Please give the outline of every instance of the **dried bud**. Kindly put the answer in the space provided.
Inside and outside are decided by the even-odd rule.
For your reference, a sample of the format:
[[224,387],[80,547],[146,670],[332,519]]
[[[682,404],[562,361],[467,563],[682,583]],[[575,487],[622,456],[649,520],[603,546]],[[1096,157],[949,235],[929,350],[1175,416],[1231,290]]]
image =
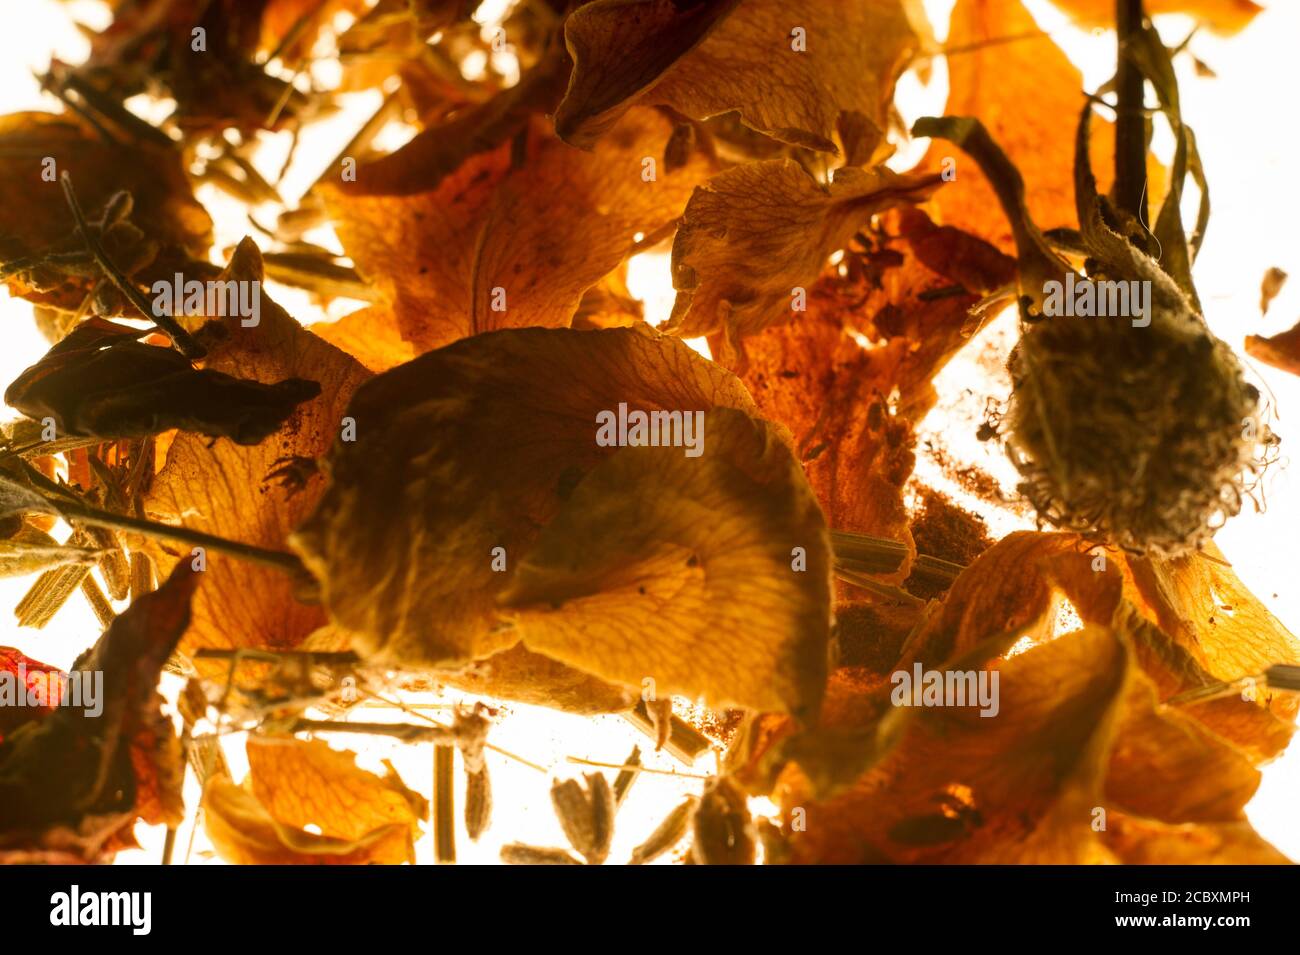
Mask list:
[[612,839],[615,802],[613,792],[602,773],[586,774],[586,787],[576,779],[554,782],[551,793],[555,812],[571,844],[591,865],[601,864],[607,856]]
[[1177,557],[1207,539],[1214,528],[1241,508],[1241,478],[1253,463],[1257,441],[1244,424],[1255,416],[1259,392],[1245,381],[1240,363],[1227,345],[1211,335],[1188,302],[1156,296],[1148,328],[1098,318],[1047,318],[1027,329],[1009,364],[1015,388],[1005,421],[1009,451],[1024,479],[1021,488],[1045,523],[1099,537],[1130,550]]
[[467,833],[472,841],[476,841],[488,827],[491,818],[492,804],[492,795],[488,769],[485,764],[478,772],[467,772],[467,778],[464,817]]

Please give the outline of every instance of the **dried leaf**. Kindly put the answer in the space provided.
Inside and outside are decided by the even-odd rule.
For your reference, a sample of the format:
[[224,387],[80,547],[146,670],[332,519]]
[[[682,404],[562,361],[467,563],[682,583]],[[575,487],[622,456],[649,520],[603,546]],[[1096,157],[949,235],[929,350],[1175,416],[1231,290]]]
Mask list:
[[1281,291],[1288,277],[1285,271],[1276,267],[1268,267],[1261,281],[1261,289],[1260,308],[1261,314],[1266,314],[1272,301]]
[[474,694],[553,708],[581,715],[622,712],[630,708],[637,699],[635,690],[609,683],[516,644],[456,670],[440,670],[437,677],[441,683]]
[[19,516],[29,514],[58,515],[59,511],[55,503],[36,491],[26,477],[12,474],[6,471],[0,471],[0,519],[14,520],[16,524]]
[[368,834],[397,824],[409,829],[409,861],[413,861],[413,841],[419,837],[420,821],[428,816],[427,801],[407,788],[390,765],[384,778],[356,766],[352,753],[333,750],[325,741],[269,737],[250,737],[247,746],[250,776],[245,786],[280,825],[300,830],[315,824],[322,835],[348,842],[362,841]]
[[872,861],[919,862],[1080,862],[1099,858],[1091,827],[1091,808],[1103,804],[1101,790],[1110,739],[1126,686],[1123,645],[1104,629],[1080,631],[1007,660],[1000,665],[1000,709],[996,719],[983,719],[978,708],[912,708],[902,740],[847,793],[826,802],[806,804],[792,793],[787,804],[805,806],[807,831],[791,834],[795,863]]
[[205,831],[221,858],[233,864],[256,865],[321,865],[400,864],[410,861],[410,827],[403,823],[389,824],[373,830],[354,840],[346,840],[293,828],[277,821],[252,794],[223,776],[212,776],[205,788],[202,805]]
[[[278,381],[301,374],[321,382],[322,396],[297,408],[281,430],[257,446],[243,448],[221,438],[214,442],[189,434],[179,434],[166,451],[165,462],[145,498],[145,509],[153,517],[190,526],[231,539],[281,549],[291,528],[311,511],[323,485],[316,481],[294,494],[290,488],[267,483],[267,477],[285,457],[313,457],[322,453],[341,431],[347,398],[370,374],[353,359],[303,328],[263,293],[258,327],[242,328],[237,317],[225,319],[230,335],[209,353],[207,367],[264,381]],[[207,553],[204,583],[194,601],[194,622],[183,647],[188,653],[199,647],[293,648],[326,621],[321,609],[295,600],[293,581],[282,572]],[[255,246],[248,239],[238,247],[222,278],[237,281],[261,280],[260,260]],[[162,571],[179,561],[192,565],[195,556],[150,543],[148,551]]]
[[1245,338],[1245,351],[1251,356],[1272,366],[1296,375],[1300,375],[1300,321],[1290,329],[1275,336],[1266,337],[1250,335]]
[[[212,240],[212,221],[205,209],[193,197],[177,152],[157,145],[116,143],[97,133],[91,125],[69,116],[34,112],[21,112],[0,117],[0,180],[26,186],[11,190],[0,212],[0,264],[11,266],[15,260],[54,251],[85,251],[83,242],[73,234],[74,223],[63,195],[54,182],[42,179],[46,158],[52,159],[58,172],[68,174],[76,185],[82,206],[89,211],[98,211],[122,190],[130,194],[132,222],[145,224],[140,243],[154,246],[148,257],[171,279],[163,264],[205,257]],[[11,293],[74,311],[91,288],[89,282],[73,283],[60,276],[53,290],[44,293],[17,279],[10,279]]]
[[[758,792],[770,791],[778,769],[790,759],[776,788],[786,806],[806,810],[806,829],[792,833],[794,861],[1053,862],[1104,860],[1109,852],[1097,809],[1166,824],[1236,824],[1260,780],[1250,751],[1220,734],[1227,723],[1195,707],[1182,709],[1161,705],[1179,686],[1168,679],[1178,648],[1126,600],[1136,589],[1121,564],[1085,550],[1072,535],[1015,533],[989,549],[968,568],[913,633],[893,673],[914,671],[997,673],[996,718],[984,719],[982,706],[897,707],[895,678],[844,669],[833,675],[820,725],[792,736],[788,724],[769,720],[758,725],[741,777]],[[1085,628],[1057,636],[1052,633],[1060,593],[1067,594]],[[1235,710],[1235,728],[1242,730],[1244,701],[1220,701]],[[1014,642],[1021,646],[1029,649],[1004,657]]]
[[[1084,102],[1082,74],[1038,26],[1019,0],[959,0],[953,11],[947,44],[951,91],[945,112],[951,116],[977,116],[1025,177],[1029,216],[1044,229],[1074,225],[1075,205],[1072,178],[1076,121]],[[935,143],[926,157],[926,167],[947,167],[951,183],[934,197],[943,224],[957,226],[988,240],[1007,253],[1014,249],[1011,232],[983,172],[972,163],[957,161],[949,144]],[[1092,166],[1103,171],[1102,189],[1108,188],[1114,141],[1112,126],[1100,123],[1091,143]],[[1163,172],[1152,159],[1148,169],[1153,207],[1165,193]],[[1114,9],[1107,14],[1107,25],[1113,27]]]
[[537,120],[520,141],[525,161],[518,167],[511,162],[512,143],[469,158],[433,190],[409,196],[388,194],[357,196],[333,186],[325,192],[328,206],[336,219],[342,243],[362,274],[375,282],[394,309],[402,337],[423,353],[469,335],[501,328],[568,326],[585,292],[626,258],[638,233],[649,234],[680,216],[693,188],[709,173],[709,162],[700,155],[670,174],[656,166],[673,129],[671,121],[654,111],[642,109],[631,112],[593,152],[583,152],[558,141]]
[[175,428],[249,445],[258,443],[277,430],[299,404],[319,395],[318,383],[294,377],[268,385],[226,374],[212,368],[196,369],[177,350],[136,341],[144,332],[94,317],[78,325],[37,363],[24,371],[5,391],[5,402],[34,420],[53,418],[57,434],[113,440],[153,435]]
[[673,282],[678,294],[667,330],[685,337],[723,333],[730,344],[738,347],[741,338],[795,318],[799,294],[814,283],[832,253],[846,245],[851,237],[876,214],[892,205],[923,200],[939,182],[938,176],[893,174],[887,170],[840,169],[831,184],[823,186],[788,159],[738,166],[719,174],[692,196],[673,247]]
[[354,358],[368,370],[377,374],[413,359],[417,355],[410,343],[403,340],[393,311],[385,306],[372,306],[352,313],[337,321],[312,323],[308,329]]
[[566,21],[565,38],[576,64],[569,90],[556,113],[556,129],[566,141],[590,148],[633,103],[665,106],[697,120],[738,109],[744,124],[779,140],[818,151],[843,154],[853,166],[868,161],[884,137],[895,81],[921,46],[929,25],[914,22],[900,0],[748,0],[739,4],[732,0],[685,4],[664,0],[600,0],[577,9]]
[[[34,660],[12,647],[0,647],[0,679],[6,680],[6,693],[12,692],[15,698],[0,706],[0,743],[20,726],[48,716],[59,703],[61,685],[57,678],[63,674],[59,668]],[[19,694],[23,694],[22,699],[25,705],[28,692],[37,693],[38,689],[46,701],[44,705],[33,706],[19,705]]]
[[[1202,552],[1173,560],[1130,558],[1133,594],[1129,598],[1147,619],[1158,626],[1162,640],[1148,640],[1150,662],[1145,664],[1160,684],[1162,698],[1215,681],[1230,682],[1259,675],[1271,665],[1300,663],[1300,643],[1248,590],[1212,542]],[[1299,703],[1292,695],[1260,693],[1256,701],[1235,698],[1188,707],[1188,713],[1253,756],[1256,762],[1276,756],[1290,741]]]
[[1244,807],[1257,790],[1262,776],[1245,755],[1191,717],[1171,707],[1160,707],[1155,684],[1145,676],[1134,675],[1124,718],[1118,727],[1108,766],[1105,790],[1108,803],[1119,806],[1126,813],[1174,824],[1230,822],[1244,820]]
[[72,564],[91,565],[97,562],[104,552],[101,548],[68,544],[60,544],[44,532],[28,524],[24,524],[16,534],[6,539],[0,539],[0,577],[26,576],[50,568]]
[[[1218,33],[1235,34],[1251,22],[1254,17],[1264,9],[1252,0],[1144,0],[1144,10],[1150,16],[1172,13],[1187,14]],[[1090,29],[1115,27],[1115,9],[1107,0],[1051,0],[1055,5],[1075,19],[1079,26]]]
[[[764,416],[790,427],[799,457],[832,528],[908,542],[910,534],[902,490],[914,466],[912,422],[920,420],[936,401],[931,379],[982,326],[984,318],[969,314],[980,295],[1012,280],[1015,263],[985,243],[955,229],[935,227],[923,213],[910,209],[885,217],[884,230],[900,238],[887,249],[847,253],[844,275],[827,273],[808,289],[807,311],[788,322],[746,340],[747,365],[740,373]],[[906,560],[895,574],[880,576],[885,582],[900,583],[909,573]]]
[[1088,545],[1075,535],[1014,532],[987,550],[961,574],[948,591],[941,607],[929,616],[909,638],[898,667],[906,669],[919,660],[929,668],[973,654],[982,659],[995,658],[1024,636],[1040,642],[1050,637],[1061,590],[1067,592],[1084,621],[1109,622],[1122,587],[1118,575],[1093,572],[1095,558],[1088,553]]
[[1244,865],[1283,865],[1289,862],[1286,856],[1264,840],[1247,822],[1232,822],[1202,825],[1194,824],[1171,825],[1132,817],[1119,813],[1110,813],[1107,818],[1107,827],[1103,837],[1106,848],[1118,862],[1133,865],[1202,865],[1221,864]]
[[155,689],[160,672],[189,624],[189,603],[200,578],[183,567],[156,591],[134,602],[77,662],[73,671],[92,683],[81,688],[83,706],[62,705],[42,719],[30,721],[5,736],[0,746],[0,846],[65,846],[81,853],[90,861],[101,857],[111,836],[128,830],[138,815],[151,823],[178,824],[182,815],[180,746]]
[[483,102],[458,111],[449,119],[423,130],[398,150],[359,167],[355,180],[341,182],[337,188],[343,196],[408,196],[432,191],[473,157],[493,151],[517,136],[526,134],[534,116],[552,113],[559,101],[569,74],[569,58],[558,45],[552,49],[512,87]]

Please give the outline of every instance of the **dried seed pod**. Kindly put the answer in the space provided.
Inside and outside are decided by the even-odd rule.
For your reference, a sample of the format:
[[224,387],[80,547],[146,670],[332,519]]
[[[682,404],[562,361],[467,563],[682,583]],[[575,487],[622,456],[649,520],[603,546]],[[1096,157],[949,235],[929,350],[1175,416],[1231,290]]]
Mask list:
[[489,825],[492,808],[491,785],[485,758],[486,739],[492,723],[487,714],[490,710],[482,704],[476,704],[473,709],[457,707],[454,714],[453,732],[457,748],[461,754],[467,778],[464,816],[466,828],[471,840],[476,841]]
[[676,845],[685,834],[699,801],[698,797],[690,796],[671,811],[668,815],[648,838],[633,850],[629,865],[640,865],[648,863]]
[[616,806],[613,792],[602,773],[592,773],[585,776],[586,786],[575,779],[554,782],[551,792],[553,807],[564,831],[571,844],[590,864],[599,865],[607,858],[613,832],[613,823]]
[[743,793],[728,777],[717,777],[707,783],[693,818],[694,839],[692,853],[695,863],[706,865],[753,865],[756,853],[755,835],[750,814]]
[[467,832],[472,841],[476,841],[489,826],[492,812],[492,797],[489,773],[485,764],[478,772],[467,772],[464,818]]
[[521,843],[511,843],[502,847],[500,856],[503,863],[510,865],[581,865],[582,863],[575,859],[565,849],[533,846]]
[[[1043,522],[1137,551],[1175,557],[1198,545],[1239,508],[1246,473],[1257,472],[1256,449],[1271,442],[1265,430],[1254,423],[1259,396],[1230,348],[1211,334],[1202,317],[1190,276],[1190,255],[1176,207],[1161,214],[1156,229],[1167,252],[1158,263],[1145,248],[1145,234],[1100,197],[1088,161],[1090,104],[1081,115],[1076,146],[1075,184],[1086,279],[1060,257],[1028,216],[1020,173],[976,120],[965,118],[923,119],[914,132],[951,139],[972,155],[995,188],[1016,236],[1023,335],[1008,364],[1015,389],[1001,427],[1011,457],[1024,479],[1020,487]],[[1166,90],[1161,97],[1179,134],[1184,132]],[[1181,148],[1195,149],[1189,137]]]
[[1256,454],[1251,424],[1260,395],[1245,379],[1240,363],[1227,344],[1211,336],[1185,299],[1157,296],[1147,328],[1115,327],[1111,319],[1048,319],[1027,329],[1009,364],[1014,389],[1004,423],[1009,452],[1023,479],[1020,488],[1047,524],[1108,540],[1126,549],[1175,556],[1208,538],[1215,526],[1241,509],[1241,479]]

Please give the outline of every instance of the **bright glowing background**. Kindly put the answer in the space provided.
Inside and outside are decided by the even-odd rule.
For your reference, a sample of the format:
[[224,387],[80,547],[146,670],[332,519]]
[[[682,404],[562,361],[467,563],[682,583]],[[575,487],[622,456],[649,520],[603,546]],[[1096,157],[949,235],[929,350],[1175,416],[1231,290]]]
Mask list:
[[[1274,334],[1300,318],[1300,248],[1294,240],[1300,202],[1289,178],[1300,134],[1279,108],[1278,91],[1300,89],[1300,64],[1294,54],[1294,38],[1300,35],[1300,7],[1276,1],[1246,32],[1226,42],[1207,34],[1196,37],[1191,48],[1219,73],[1217,79],[1198,78],[1180,61],[1185,117],[1196,128],[1214,200],[1214,214],[1196,276],[1212,328],[1236,347],[1247,333]],[[1300,504],[1283,443],[1284,459],[1267,477],[1268,514],[1243,513],[1217,539],[1247,584],[1293,631],[1300,627],[1300,594],[1295,587],[1300,541]],[[62,4],[29,0],[0,34],[0,112],[59,108],[55,99],[40,93],[32,72],[45,70],[50,54],[74,63],[83,59],[88,44],[72,25],[72,18],[100,27],[108,20],[103,6],[90,0]],[[566,776],[580,771],[566,756],[618,764],[642,737],[616,716],[590,721],[534,707],[509,705],[509,716],[493,731],[492,742]],[[490,753],[497,808],[494,826],[476,847],[458,830],[458,853],[462,862],[495,862],[501,843],[518,840],[544,845],[565,845],[548,800],[549,780],[536,770]],[[1004,318],[955,361],[939,380],[942,404],[925,423],[926,433],[940,435],[954,457],[1006,475],[1008,465],[973,438],[972,427],[953,428],[952,422],[980,415],[988,371],[976,365],[980,349],[1004,346],[1015,329]],[[67,667],[100,631],[97,622],[78,594],[44,631],[19,630],[7,615],[32,581],[0,579],[0,641],[46,662]],[[1264,783],[1247,811],[1262,835],[1294,858],[1300,858],[1300,826],[1294,799],[1300,788],[1300,758],[1295,747],[1265,769]],[[620,812],[612,861],[623,860],[685,792],[698,790],[694,779],[642,774]],[[289,199],[300,195],[379,100],[378,92],[351,96],[341,116],[306,133],[283,191]],[[1113,69],[1113,39],[1076,31],[1040,0],[1029,0],[1032,11],[1082,68],[1089,87],[1101,85]],[[30,318],[30,305],[0,296],[0,383],[9,381],[47,349]],[[332,743],[362,752],[361,764],[376,770],[384,757],[392,760],[409,786],[429,794],[432,770],[430,747],[394,745],[374,738],[330,736]],[[628,283],[655,324],[665,318],[672,301],[666,254],[651,252],[632,261]],[[1300,380],[1260,367],[1257,375],[1272,403],[1275,430],[1290,438],[1292,410],[1300,407]],[[928,87],[908,77],[900,87],[899,105],[907,119],[942,108],[947,69],[940,57]],[[217,218],[219,248],[234,244],[247,230],[239,211],[208,186],[199,194]],[[1275,265],[1295,276],[1263,320],[1258,311],[1259,280],[1266,267]],[[120,854],[119,862],[154,862],[160,858],[162,831],[136,828],[144,850]],[[303,321],[325,318],[298,290],[275,288],[272,295]],[[257,161],[264,172],[277,171],[287,148],[287,135],[274,139]],[[705,774],[715,770],[711,756],[689,769],[647,752],[647,766]],[[1191,24],[1181,17],[1159,20],[1167,43],[1183,39]],[[225,746],[237,779],[244,771],[242,736]],[[953,0],[927,0],[933,23],[944,23]],[[213,862],[201,830],[194,840],[193,862]],[[394,711],[363,709],[355,717],[363,720],[404,719]],[[185,859],[193,813],[177,838],[176,862]],[[418,844],[418,862],[432,861],[430,839]],[[197,803],[198,789],[191,777],[185,793],[189,807]],[[993,522],[995,534],[1011,529],[1014,521]],[[932,466],[923,476],[943,484]],[[33,176],[32,188],[51,188]],[[919,156],[922,143],[905,154]]]

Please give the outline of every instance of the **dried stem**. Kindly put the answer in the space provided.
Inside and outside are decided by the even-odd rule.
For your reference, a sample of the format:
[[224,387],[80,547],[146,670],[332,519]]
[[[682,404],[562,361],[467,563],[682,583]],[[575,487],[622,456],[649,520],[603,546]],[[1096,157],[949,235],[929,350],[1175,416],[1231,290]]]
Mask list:
[[[426,714],[420,712],[413,706],[397,700],[391,700],[364,688],[358,688],[360,692],[376,702],[386,706],[398,709],[403,712],[436,726],[449,729]],[[530,761],[519,755],[504,749],[491,743],[486,743],[485,748],[537,771],[547,775],[550,771],[545,767]]]
[[181,526],[175,526],[105,511],[61,497],[57,502],[52,502],[62,516],[92,525],[133,532],[148,537],[175,540],[204,547],[251,562],[275,568],[297,576],[307,574],[305,567],[296,556],[288,552],[272,550],[231,540]]
[[698,779],[709,779],[714,777],[708,775],[670,770],[647,768],[639,764],[619,764],[595,761],[571,756],[567,757],[566,761],[574,764],[598,768],[628,770],[655,775],[683,778]]
[[292,725],[287,728],[289,733],[308,732],[331,732],[370,735],[379,735],[392,737],[402,742],[450,741],[453,737],[453,731],[449,728],[433,725],[429,726],[410,724],[347,722],[300,718],[293,721]]
[[455,847],[454,784],[454,761],[455,747],[451,745],[435,745],[433,805],[431,809],[435,856],[439,864],[454,864],[456,860]]
[[1146,163],[1147,147],[1145,97],[1145,77],[1129,51],[1132,41],[1142,29],[1145,17],[1142,0],[1116,0],[1117,44],[1117,68],[1116,79],[1117,101],[1115,175],[1114,195],[1118,207],[1134,216],[1144,225],[1148,220],[1146,201],[1147,186]]

